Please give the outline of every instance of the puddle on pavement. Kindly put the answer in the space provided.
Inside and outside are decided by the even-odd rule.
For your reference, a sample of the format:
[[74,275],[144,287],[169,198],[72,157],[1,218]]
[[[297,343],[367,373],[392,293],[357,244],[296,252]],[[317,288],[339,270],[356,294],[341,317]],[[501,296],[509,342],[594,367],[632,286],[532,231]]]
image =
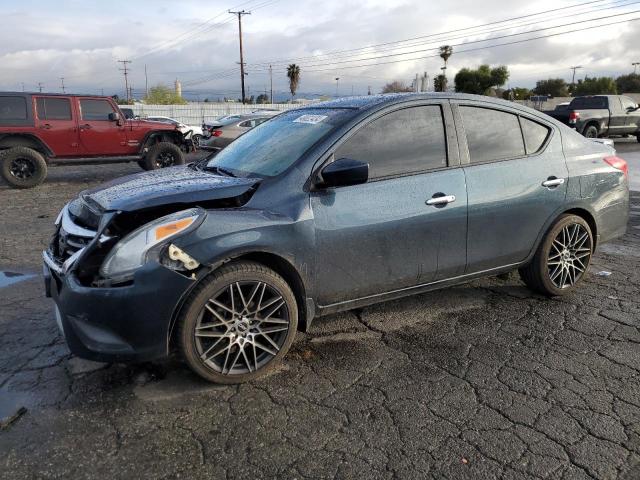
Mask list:
[[6,287],[31,278],[35,275],[29,274],[24,274],[16,272],[10,271],[0,271],[0,288]]

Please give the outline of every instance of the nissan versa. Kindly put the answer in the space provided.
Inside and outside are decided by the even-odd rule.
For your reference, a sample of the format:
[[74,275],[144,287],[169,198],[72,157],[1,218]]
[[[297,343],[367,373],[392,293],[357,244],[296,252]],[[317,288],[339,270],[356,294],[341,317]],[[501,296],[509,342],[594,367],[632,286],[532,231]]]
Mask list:
[[298,329],[307,329],[315,317],[518,269],[531,289],[551,297],[571,291],[586,275],[595,246],[624,234],[628,217],[627,165],[611,147],[594,142],[539,112],[512,103],[475,96],[444,94],[408,94],[342,99],[285,112],[241,136],[220,153],[201,162],[129,176],[84,192],[64,207],[57,220],[55,234],[44,258],[47,293],[56,301],[56,316],[70,349],[78,356],[101,361],[138,361],[162,357],[177,349],[192,369],[207,380],[225,383],[242,382],[262,375],[286,354]]

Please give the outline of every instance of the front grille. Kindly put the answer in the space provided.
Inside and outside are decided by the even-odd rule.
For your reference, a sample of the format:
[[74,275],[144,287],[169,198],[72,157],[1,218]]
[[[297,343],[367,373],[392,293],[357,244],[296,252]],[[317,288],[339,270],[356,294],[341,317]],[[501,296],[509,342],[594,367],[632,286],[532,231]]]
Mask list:
[[71,234],[67,232],[61,227],[59,230],[57,238],[58,254],[59,252],[58,258],[63,262],[72,255],[81,249],[87,246],[91,240],[91,238],[83,237]]
[[65,207],[61,213],[60,220],[57,231],[51,244],[51,252],[58,263],[62,264],[73,255],[88,245],[97,234],[96,230],[87,228],[86,223],[79,220],[80,217],[77,217],[69,211],[73,208],[75,213],[80,213],[82,209],[75,200]]

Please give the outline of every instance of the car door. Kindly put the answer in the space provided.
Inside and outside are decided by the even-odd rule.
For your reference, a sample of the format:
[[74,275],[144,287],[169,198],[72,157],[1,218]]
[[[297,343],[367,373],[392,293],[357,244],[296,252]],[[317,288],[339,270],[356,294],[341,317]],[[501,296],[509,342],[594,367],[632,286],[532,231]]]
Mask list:
[[78,101],[80,118],[79,125],[80,143],[84,154],[88,156],[109,156],[134,154],[137,149],[137,144],[130,147],[127,141],[127,134],[124,121],[111,121],[108,116],[113,113],[118,113],[107,99],[97,98],[79,97]]
[[608,102],[608,106],[610,113],[609,126],[608,135],[618,135],[626,133],[627,112],[623,108],[620,97],[614,96],[610,96],[606,97],[598,97],[603,99]]
[[461,160],[464,166],[468,196],[467,273],[473,273],[516,264],[526,259],[547,222],[565,201],[568,173],[563,154],[560,136],[555,128],[538,118],[525,116],[511,110],[496,109],[494,105],[478,102],[459,102],[454,109],[457,124],[461,129]]
[[638,108],[638,106],[634,100],[623,95],[620,99],[624,113],[626,111],[625,134],[633,134],[639,131],[640,124],[640,111]]
[[384,113],[354,130],[343,139],[327,162],[342,158],[349,158],[369,163],[369,181],[364,184],[311,192],[311,206],[315,221],[318,301],[322,306],[430,282],[444,276],[454,276],[463,272],[466,261],[466,188],[462,168],[455,168],[458,160],[454,129],[448,102],[404,108]]
[[81,154],[79,142],[79,134],[76,121],[73,114],[73,106],[71,97],[58,96],[34,96],[35,110],[35,125],[38,130],[38,135],[53,152],[58,157],[73,157]]

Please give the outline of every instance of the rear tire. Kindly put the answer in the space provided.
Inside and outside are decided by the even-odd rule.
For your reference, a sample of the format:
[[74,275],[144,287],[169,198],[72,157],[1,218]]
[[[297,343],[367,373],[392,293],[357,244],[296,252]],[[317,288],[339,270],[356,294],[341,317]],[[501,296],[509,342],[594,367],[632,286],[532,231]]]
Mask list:
[[14,147],[0,152],[0,173],[7,183],[13,187],[22,189],[35,187],[43,182],[47,175],[47,165],[43,156],[37,151],[27,147]]
[[519,269],[520,277],[530,289],[547,296],[557,296],[571,292],[584,277],[588,269],[593,251],[593,235],[589,225],[581,216],[566,214],[558,218],[543,239],[530,264]]
[[583,135],[587,138],[598,138],[598,128],[594,125],[590,125],[585,128]]
[[144,166],[140,165],[146,170],[154,170],[179,165],[183,165],[185,162],[185,157],[179,146],[169,142],[160,142],[150,147],[145,157],[142,162]]
[[262,264],[251,262],[237,262],[221,267],[196,287],[187,300],[177,321],[177,338],[182,355],[191,369],[206,380],[217,383],[230,384],[245,382],[262,376],[280,362],[292,344],[297,330],[298,314],[296,299],[290,287],[282,277]]

